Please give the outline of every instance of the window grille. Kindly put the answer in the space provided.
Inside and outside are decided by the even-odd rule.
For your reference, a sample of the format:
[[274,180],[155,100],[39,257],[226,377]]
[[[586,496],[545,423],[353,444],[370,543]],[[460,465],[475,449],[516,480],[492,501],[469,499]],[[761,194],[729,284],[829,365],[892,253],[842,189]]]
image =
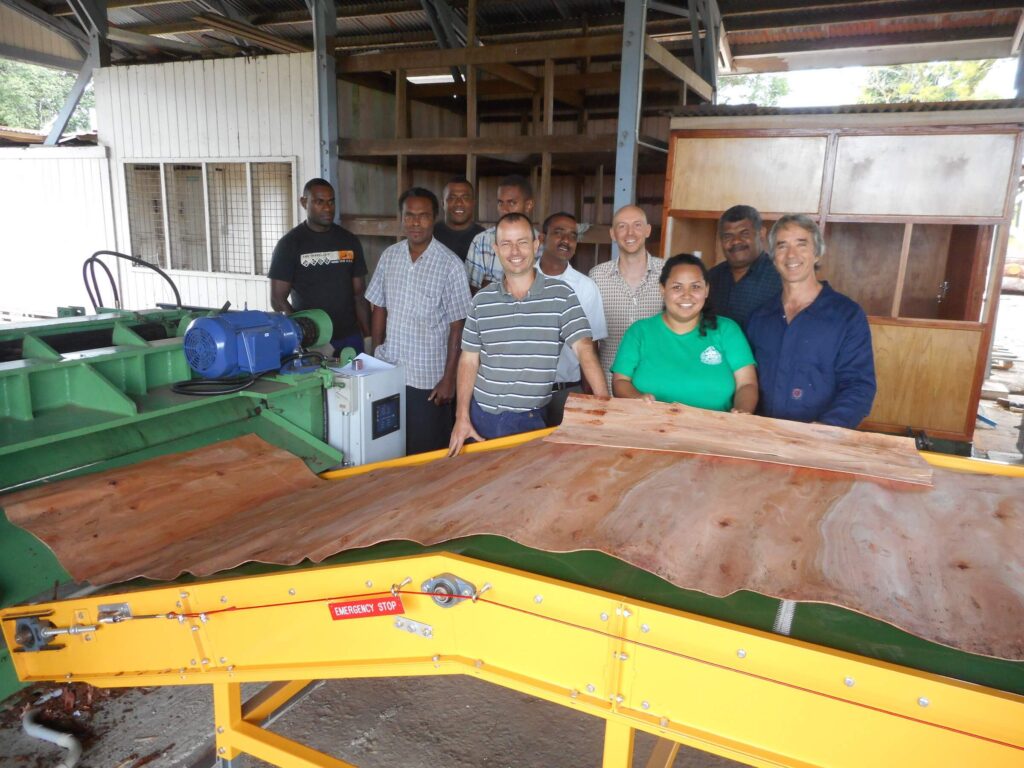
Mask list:
[[294,164],[289,161],[182,161],[162,163],[125,163],[125,173],[132,255],[165,268],[221,273],[265,275],[269,269],[273,249],[278,241],[294,224]]

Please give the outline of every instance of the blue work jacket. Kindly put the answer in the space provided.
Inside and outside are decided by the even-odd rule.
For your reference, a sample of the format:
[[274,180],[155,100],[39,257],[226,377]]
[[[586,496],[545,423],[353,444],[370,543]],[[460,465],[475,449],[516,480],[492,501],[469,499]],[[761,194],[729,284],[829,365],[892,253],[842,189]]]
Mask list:
[[870,411],[876,391],[876,383],[870,331],[865,313],[858,304],[823,282],[822,291],[812,303],[787,324],[781,295],[755,310],[747,322],[746,333],[758,365],[759,393],[758,413],[772,417],[804,422],[816,422],[850,428],[856,427]]

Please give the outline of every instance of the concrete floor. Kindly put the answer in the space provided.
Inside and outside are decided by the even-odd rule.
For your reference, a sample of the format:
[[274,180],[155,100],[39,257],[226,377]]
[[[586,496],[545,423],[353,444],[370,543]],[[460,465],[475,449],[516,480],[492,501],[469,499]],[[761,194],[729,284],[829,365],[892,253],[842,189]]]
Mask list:
[[[575,768],[593,768],[602,764],[603,722],[593,717],[466,676],[364,680],[324,681],[275,720],[268,729],[364,768]],[[97,737],[85,750],[78,768],[194,768],[211,764],[212,706],[207,687],[174,687],[153,689],[134,689],[96,704],[88,720]],[[27,738],[8,717],[0,729],[0,766],[33,768],[54,765],[64,752],[59,748]],[[689,768],[724,768],[741,764],[683,747],[673,765]],[[633,766],[643,768],[654,745],[654,737],[638,734]],[[232,768],[261,768],[267,764],[243,755],[232,763]],[[259,686],[247,686],[246,695],[252,695]]]

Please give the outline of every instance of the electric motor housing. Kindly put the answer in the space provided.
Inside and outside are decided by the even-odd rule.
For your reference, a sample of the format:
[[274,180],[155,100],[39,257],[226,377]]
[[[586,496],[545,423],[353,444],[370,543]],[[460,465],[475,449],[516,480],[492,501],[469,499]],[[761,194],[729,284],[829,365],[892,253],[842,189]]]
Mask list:
[[224,312],[216,315],[196,318],[189,324],[184,337],[184,352],[189,365],[199,376],[208,379],[220,379],[242,375],[256,375],[281,368],[283,359],[298,352],[304,344],[315,343],[317,339],[311,331],[291,318],[283,315],[254,310]]

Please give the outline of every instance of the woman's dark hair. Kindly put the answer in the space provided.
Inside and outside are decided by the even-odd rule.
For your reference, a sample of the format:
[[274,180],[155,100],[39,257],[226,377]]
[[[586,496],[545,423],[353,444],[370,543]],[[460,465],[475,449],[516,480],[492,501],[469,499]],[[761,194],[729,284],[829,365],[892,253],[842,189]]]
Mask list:
[[706,329],[717,329],[717,318],[710,304],[710,284],[708,271],[702,260],[693,254],[682,253],[673,256],[666,260],[659,278],[660,286],[665,287],[672,272],[676,267],[688,265],[697,267],[700,271],[708,289],[699,324],[699,336],[707,336]]

